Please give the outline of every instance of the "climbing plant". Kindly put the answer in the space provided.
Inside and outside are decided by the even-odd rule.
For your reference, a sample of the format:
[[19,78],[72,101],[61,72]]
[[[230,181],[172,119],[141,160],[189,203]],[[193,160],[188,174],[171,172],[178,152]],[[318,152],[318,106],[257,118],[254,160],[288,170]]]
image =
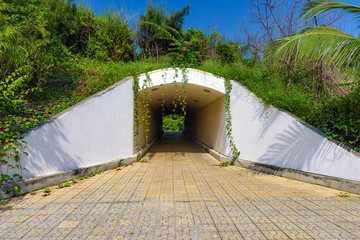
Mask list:
[[[9,193],[13,190],[15,193],[24,194],[23,190],[19,189],[19,187],[15,186],[12,189],[9,185],[17,180],[23,179],[22,172],[26,169],[21,166],[21,159],[23,155],[29,155],[25,150],[26,146],[26,142],[20,139],[20,133],[16,133],[16,138],[11,140],[5,141],[7,143],[0,148],[0,186],[5,193]],[[12,171],[16,169],[18,171]]]
[[240,152],[235,145],[232,133],[232,118],[230,104],[230,94],[232,90],[232,84],[230,79],[225,78],[224,82],[225,84],[225,102],[226,122],[226,136],[228,137],[232,154],[232,159],[230,163],[232,165],[234,164],[240,154]]
[[188,77],[186,68],[184,67],[185,68],[181,68],[181,75],[182,79],[181,80],[182,84],[178,84],[175,80],[179,78],[178,70],[180,69],[176,68],[175,73],[173,77],[174,79],[172,85],[176,88],[175,91],[175,95],[173,101],[173,113],[176,114],[176,109],[180,108],[180,115],[184,117],[186,116],[187,96],[187,89]]
[[134,78],[133,88],[134,104],[134,134],[135,148],[137,152],[137,157],[139,157],[140,151],[140,144],[138,138],[140,130],[140,105],[141,103],[139,97],[139,77],[137,74]]
[[[143,84],[140,88],[139,74],[134,77],[133,91],[134,101],[134,134],[135,148],[137,152],[137,158],[140,158],[140,153],[142,149],[138,138],[140,131],[141,121],[144,125],[145,139],[145,146],[149,146],[149,136],[151,121],[150,123],[151,114],[150,109],[151,97],[151,93],[149,88],[152,84],[152,81],[148,73],[145,73],[146,77],[143,82]],[[141,96],[140,94],[141,91]]]
[[152,81],[148,73],[145,73],[146,77],[144,81],[143,82],[143,86],[141,87],[142,93],[142,105],[143,109],[142,122],[144,123],[145,139],[145,145],[148,146],[149,144],[149,136],[151,121],[150,123],[151,114],[150,109],[151,97],[151,93],[149,89],[152,83]]

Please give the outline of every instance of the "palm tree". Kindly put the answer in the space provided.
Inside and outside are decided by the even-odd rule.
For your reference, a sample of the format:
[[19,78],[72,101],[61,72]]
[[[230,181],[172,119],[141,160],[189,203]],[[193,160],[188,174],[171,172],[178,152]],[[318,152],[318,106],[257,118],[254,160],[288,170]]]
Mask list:
[[[279,60],[284,64],[292,64],[303,63],[308,65],[317,66],[324,64],[330,67],[360,68],[360,39],[337,29],[327,26],[312,26],[304,29],[296,34],[270,42],[266,45],[265,57],[269,59],[275,59]],[[315,17],[319,14],[332,9],[340,9],[356,15],[357,20],[360,21],[360,7],[340,2],[318,1],[307,3],[300,14],[300,20],[304,22],[309,20]]]

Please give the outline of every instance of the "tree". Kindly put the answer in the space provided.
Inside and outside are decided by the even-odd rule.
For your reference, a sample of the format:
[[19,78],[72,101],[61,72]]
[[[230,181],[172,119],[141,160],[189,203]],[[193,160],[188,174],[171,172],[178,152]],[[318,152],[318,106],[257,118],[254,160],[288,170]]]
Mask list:
[[[139,27],[137,39],[143,58],[147,58],[152,57],[158,58],[163,55],[167,53],[168,48],[170,40],[163,38],[163,32],[159,31],[154,25],[146,24],[140,24]],[[162,5],[154,6],[156,5],[149,4],[145,15],[140,15],[140,21],[144,21],[153,23],[161,27],[169,27],[174,29],[183,36],[184,34],[182,30],[183,22],[185,16],[189,14],[189,5],[175,12],[171,11],[169,15],[166,15]]]
[[[324,25],[322,26],[310,26],[297,33],[284,38],[269,42],[267,45],[266,56],[270,58],[280,59],[282,62],[287,63],[291,61],[298,63],[304,63],[317,66],[321,63],[331,67],[352,67],[357,68],[359,67],[360,45],[360,39],[344,32],[329,26]],[[307,21],[317,16],[317,15],[332,9],[341,9],[352,14],[356,14],[358,19],[360,16],[360,7],[344,3],[324,1],[320,1],[316,2],[308,2],[305,6],[301,13],[301,21]]]
[[0,7],[0,82],[12,73],[19,77],[24,76],[28,79],[24,85],[28,84],[32,87],[38,87],[53,70],[57,60],[50,50],[51,44],[50,33],[46,28],[47,24],[45,11],[40,4],[41,2],[37,0],[26,1],[22,0],[15,0],[2,3]]
[[95,24],[93,27],[93,32],[89,38],[87,53],[88,57],[93,57],[99,60],[127,61],[133,60],[133,53],[132,38],[133,34],[128,27],[128,24],[122,20],[116,12],[106,9],[104,16],[95,16]]
[[[241,45],[246,47],[249,51],[249,55],[256,55],[263,52],[265,43],[281,38],[283,38],[296,33],[300,27],[301,27],[296,18],[296,13],[302,5],[304,3],[314,1],[312,0],[249,0],[249,13],[244,23],[239,24],[239,33],[237,37]],[[343,13],[328,13],[324,14],[320,17],[315,18],[313,23],[316,25],[327,25],[339,28],[339,20],[343,18]]]

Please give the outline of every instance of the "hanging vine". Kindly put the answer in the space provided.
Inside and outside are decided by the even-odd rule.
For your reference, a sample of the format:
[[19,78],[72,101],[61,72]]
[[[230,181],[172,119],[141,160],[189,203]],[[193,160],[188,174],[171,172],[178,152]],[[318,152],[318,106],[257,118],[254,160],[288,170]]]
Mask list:
[[150,109],[151,97],[151,93],[149,88],[152,84],[152,81],[148,73],[145,73],[146,77],[143,83],[143,85],[141,89],[143,91],[142,98],[142,105],[143,109],[142,122],[144,123],[145,139],[145,146],[148,146],[149,144],[149,136],[151,121],[150,123],[151,114]]
[[139,77],[138,75],[134,77],[133,91],[134,101],[134,134],[135,148],[137,152],[137,159],[139,160],[141,148],[140,145],[138,138],[140,130],[140,106],[141,104],[139,96],[139,88],[140,90],[139,83]]
[[[238,158],[240,154],[240,152],[237,148],[234,142],[232,134],[232,118],[230,106],[230,94],[232,90],[232,84],[230,79],[226,79],[224,80],[225,86],[225,102],[226,122],[226,136],[228,137],[230,145],[231,152],[232,154],[232,160],[228,163],[232,165],[233,165]],[[227,164],[222,164],[225,165]]]
[[181,100],[180,98],[181,111],[183,115],[183,117],[185,117],[187,113],[186,111],[187,103],[187,89],[188,77],[186,68],[181,68],[182,72],[183,80],[182,78],[183,85],[182,83],[181,90],[182,94],[180,96]]
[[153,84],[148,73],[145,73],[146,77],[144,81],[142,86],[140,87],[139,75],[135,76],[134,79],[133,91],[134,101],[134,134],[135,148],[137,152],[137,158],[139,161],[141,151],[142,149],[138,138],[140,134],[141,121],[144,125],[145,139],[145,146],[149,146],[149,136],[151,121],[150,123],[151,114],[150,109],[151,97],[151,93],[149,87]]
[[187,105],[187,89],[188,77],[187,73],[186,68],[181,68],[182,74],[182,78],[181,82],[182,82],[180,89],[179,88],[179,84],[175,80],[179,77],[178,70],[179,69],[175,69],[175,73],[173,82],[173,86],[175,86],[175,95],[173,101],[173,113],[176,114],[176,111],[179,107],[181,111],[180,116],[185,117],[187,113],[186,109]]

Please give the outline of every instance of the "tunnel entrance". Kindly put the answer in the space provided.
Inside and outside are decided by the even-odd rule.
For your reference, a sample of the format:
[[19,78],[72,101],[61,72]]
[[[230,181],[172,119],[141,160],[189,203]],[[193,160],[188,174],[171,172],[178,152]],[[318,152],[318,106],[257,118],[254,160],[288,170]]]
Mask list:
[[[216,79],[212,78],[208,83],[207,79],[197,78],[189,78],[189,82],[181,82],[173,81],[169,83],[156,82],[157,79],[151,78],[153,83],[139,91],[139,111],[140,129],[138,137],[139,147],[143,148],[160,137],[163,132],[170,131],[176,131],[183,132],[191,139],[197,140],[213,148],[222,149],[227,149],[226,124],[225,102],[224,83],[223,79]],[[165,80],[161,77],[160,80]],[[163,141],[169,138],[164,138]]]

